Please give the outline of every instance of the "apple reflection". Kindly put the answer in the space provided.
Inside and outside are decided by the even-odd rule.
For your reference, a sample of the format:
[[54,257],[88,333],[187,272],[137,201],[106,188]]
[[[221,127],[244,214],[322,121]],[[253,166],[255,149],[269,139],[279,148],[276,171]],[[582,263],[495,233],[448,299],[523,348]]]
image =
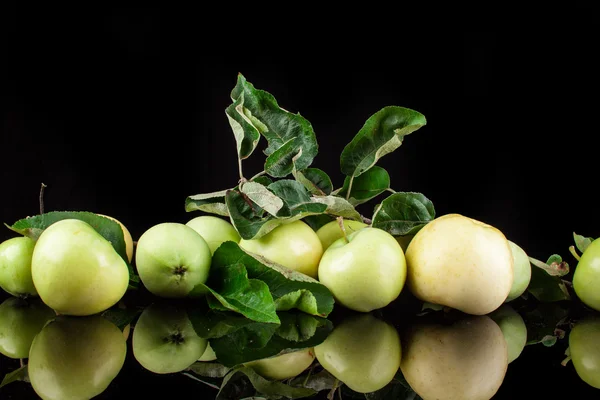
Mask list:
[[203,356],[208,344],[208,340],[199,336],[196,332],[185,309],[169,303],[154,303],[144,309],[133,328],[132,343],[133,354],[135,358],[145,369],[158,374],[164,374],[180,372],[186,369]]
[[320,345],[315,346],[315,354],[318,361],[328,372],[355,392],[364,393],[374,392],[384,387],[392,381],[399,368],[402,355],[401,343],[399,334],[394,326],[376,317],[371,312],[362,314],[352,314],[341,321]]
[[35,336],[40,332],[46,323],[56,316],[54,310],[47,306],[38,297],[26,299],[14,297],[10,297],[4,300],[0,306],[0,353],[10,358],[17,359],[21,359],[28,358],[31,345]]
[[600,317],[596,315],[591,316],[587,316],[575,323],[569,334],[569,354],[574,368],[578,376],[589,385],[600,390]]
[[114,324],[100,315],[83,317],[58,316],[47,324],[34,339],[29,353],[28,372],[33,389],[43,400],[89,399],[105,391],[123,367],[127,351],[126,340],[121,330]]
[[403,350],[401,370],[407,382],[415,392],[425,400],[435,399],[440,400],[467,399],[474,400],[489,400],[496,394],[504,379],[508,366],[508,346],[503,333],[498,324],[488,316],[472,316],[466,314],[451,322],[425,321],[414,324],[403,333],[402,340]]

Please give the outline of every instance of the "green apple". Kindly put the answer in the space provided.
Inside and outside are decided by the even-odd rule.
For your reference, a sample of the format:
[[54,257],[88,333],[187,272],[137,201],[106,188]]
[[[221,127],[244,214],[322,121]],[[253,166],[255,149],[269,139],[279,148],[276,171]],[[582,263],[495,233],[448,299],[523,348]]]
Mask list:
[[10,358],[17,359],[28,358],[31,345],[34,338],[42,329],[46,323],[55,317],[55,311],[43,303],[39,297],[31,298],[26,300],[15,297],[10,297],[3,302],[0,306],[0,353]]
[[117,222],[120,226],[123,232],[124,240],[126,247],[126,252],[129,262],[131,262],[133,258],[134,250],[133,240],[132,236],[130,232],[125,225],[115,218],[110,216],[101,214],[97,214],[97,215],[105,217]]
[[597,238],[586,248],[576,266],[573,277],[573,288],[578,298],[586,305],[596,311],[600,311],[600,238]]
[[352,310],[363,312],[367,312],[387,306],[398,297],[404,287],[406,276],[406,261],[401,247],[394,237],[385,231],[378,228],[366,227],[347,235],[347,239],[341,238],[332,243],[324,253],[319,264],[318,275],[319,281],[329,289],[338,303]]
[[252,361],[244,364],[245,366],[250,367],[260,375],[265,378],[273,380],[281,380],[296,377],[308,368],[313,362],[315,358],[314,349],[308,348],[276,356]]
[[469,315],[451,323],[423,322],[411,326],[402,335],[403,352],[401,366],[402,374],[412,389],[423,399],[452,399],[487,400],[493,398],[502,384],[508,368],[508,353],[506,340],[499,326],[489,316],[473,316]]
[[253,239],[249,240],[241,239],[239,244],[241,248],[251,253],[257,254],[272,262],[279,264],[289,269],[297,271],[313,278],[316,278],[320,259],[323,253],[323,248],[320,240],[315,231],[307,224],[301,220],[298,220],[280,225],[265,235],[258,239]]
[[527,339],[527,328],[523,319],[520,314],[515,311],[509,304],[503,304],[502,306],[490,314],[489,315],[500,327],[507,343],[508,353],[508,362],[509,364],[519,357],[526,345]]
[[[334,220],[324,225],[316,231],[316,233],[320,240],[324,251],[334,242],[344,236],[344,233],[341,228],[338,221]],[[344,218],[343,223],[344,229],[346,232],[346,236],[356,231],[368,226],[368,225],[362,222],[353,220],[345,220]]]
[[180,372],[187,368],[199,359],[207,348],[208,340],[198,336],[185,310],[168,304],[155,303],[144,309],[133,328],[132,343],[133,355],[143,368],[158,374],[164,374]]
[[415,234],[406,251],[407,274],[407,285],[415,297],[425,302],[441,305],[456,309],[468,314],[483,315],[490,313],[502,305],[508,296],[513,283],[513,257],[508,240],[501,231],[490,225],[459,214],[447,214],[431,221]]
[[384,387],[392,381],[399,368],[402,356],[402,348],[399,334],[395,327],[388,323],[375,317],[370,313],[363,313],[348,316],[338,324],[324,341],[314,348],[317,361],[330,373],[354,391],[361,393],[367,393],[376,391]]
[[198,360],[199,361],[213,361],[217,359],[217,357],[209,342],[207,345],[206,349],[202,355]]
[[143,285],[152,293],[157,296],[167,298],[180,298],[206,294],[198,285],[206,283],[209,275],[212,258],[209,246],[202,236],[192,228],[184,224],[167,222],[155,225],[144,232],[140,237],[137,244],[135,260],[138,273]]
[[23,297],[30,296],[37,296],[38,294],[32,279],[31,266],[33,252],[36,241],[27,237],[15,237],[6,240],[0,244],[0,287],[11,295]]
[[231,223],[221,218],[214,216],[199,216],[187,222],[186,225],[190,227],[200,234],[206,241],[210,249],[212,255],[221,244],[227,241],[232,241],[238,244],[241,239],[239,234]]
[[594,315],[592,316],[587,316],[575,323],[569,334],[568,340],[570,357],[577,374],[584,382],[595,388],[600,389],[600,317]]
[[38,239],[32,255],[32,278],[41,299],[60,314],[78,316],[86,316],[102,312],[116,304],[126,293],[129,282],[129,270],[126,262],[115,250],[111,243],[102,236],[88,223],[77,219],[65,219],[54,223],[44,230]]
[[29,353],[28,372],[34,391],[44,400],[90,399],[105,391],[123,367],[127,352],[127,345],[123,334],[116,325],[99,315],[81,317],[61,316],[48,323],[34,339]]
[[513,277],[514,277],[510,292],[505,302],[509,302],[521,296],[525,291],[529,285],[531,278],[531,264],[528,256],[523,249],[512,241],[508,240],[513,258]]

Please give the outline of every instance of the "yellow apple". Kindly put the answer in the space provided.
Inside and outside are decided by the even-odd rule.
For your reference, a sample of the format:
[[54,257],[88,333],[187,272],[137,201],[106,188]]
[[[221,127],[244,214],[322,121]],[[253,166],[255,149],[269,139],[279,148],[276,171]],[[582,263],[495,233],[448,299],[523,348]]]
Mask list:
[[406,251],[407,275],[407,284],[411,292],[420,300],[453,308],[469,314],[484,315],[493,311],[505,302],[513,285],[513,257],[508,240],[500,230],[486,223],[458,214],[447,214],[431,221],[415,234]]
[[287,268],[304,274],[316,279],[317,277],[319,263],[323,254],[323,247],[319,238],[313,229],[307,224],[300,220],[280,225],[265,235],[260,238],[248,240],[241,239],[239,244],[241,248],[251,253],[257,254],[272,262],[279,264]]
[[[344,236],[344,234],[337,220],[334,220],[324,225],[316,231],[316,233],[320,240],[324,251],[334,242]],[[343,220],[343,225],[347,235],[368,226],[368,225],[362,222],[357,221],[353,220]]]
[[253,361],[243,364],[254,369],[260,375],[265,378],[273,380],[281,380],[295,377],[300,374],[311,365],[315,357],[313,347],[276,356]]
[[445,324],[429,322],[413,325],[403,333],[403,353],[400,367],[404,377],[412,389],[425,400],[432,399],[459,400],[489,400],[496,394],[504,379],[508,366],[508,357],[507,344],[499,326],[489,316],[474,316],[468,315],[451,324]]

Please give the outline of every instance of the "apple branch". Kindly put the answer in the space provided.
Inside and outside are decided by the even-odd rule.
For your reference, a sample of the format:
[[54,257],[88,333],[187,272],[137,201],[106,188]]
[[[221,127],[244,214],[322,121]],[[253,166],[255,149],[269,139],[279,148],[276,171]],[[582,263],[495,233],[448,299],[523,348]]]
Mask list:
[[44,198],[43,200],[44,194],[44,189],[48,186],[43,183],[41,183],[41,185],[39,197],[39,205],[40,215],[43,214],[44,214]]

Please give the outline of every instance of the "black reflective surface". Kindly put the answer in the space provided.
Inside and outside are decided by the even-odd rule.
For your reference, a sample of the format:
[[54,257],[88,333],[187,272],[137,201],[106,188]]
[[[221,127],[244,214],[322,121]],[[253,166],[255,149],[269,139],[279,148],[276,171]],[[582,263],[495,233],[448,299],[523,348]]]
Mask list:
[[[238,399],[269,394],[326,399],[336,386],[336,398],[417,399],[413,389],[422,393],[425,399],[456,392],[474,398],[525,398],[543,396],[568,395],[572,398],[594,398],[600,393],[582,378],[598,381],[600,329],[599,314],[576,302],[540,303],[531,298],[520,298],[485,316],[472,316],[448,309],[436,310],[428,308],[405,292],[388,307],[368,313],[358,313],[339,307],[326,319],[292,311],[280,312],[281,325],[277,326],[250,321],[235,313],[211,311],[203,300],[164,300],[142,290],[129,291],[119,304],[100,315],[85,317],[58,316],[37,299],[21,300],[3,293],[0,323],[1,375],[15,374],[17,380],[0,388],[2,399],[35,399],[38,394],[64,392],[94,393],[98,399],[126,398],[130,392],[155,399],[176,394],[216,398]],[[293,353],[294,359],[272,366],[249,362],[281,353]],[[573,361],[564,355],[573,328],[578,326],[576,350]],[[574,365],[595,368],[596,375],[579,375]],[[210,347],[218,359],[209,356],[203,362],[196,359]],[[22,364],[33,370],[27,378],[17,372]],[[27,357],[20,358],[33,337],[37,339]],[[347,382],[337,381],[333,375],[341,372]],[[401,360],[401,368],[394,367]]]

